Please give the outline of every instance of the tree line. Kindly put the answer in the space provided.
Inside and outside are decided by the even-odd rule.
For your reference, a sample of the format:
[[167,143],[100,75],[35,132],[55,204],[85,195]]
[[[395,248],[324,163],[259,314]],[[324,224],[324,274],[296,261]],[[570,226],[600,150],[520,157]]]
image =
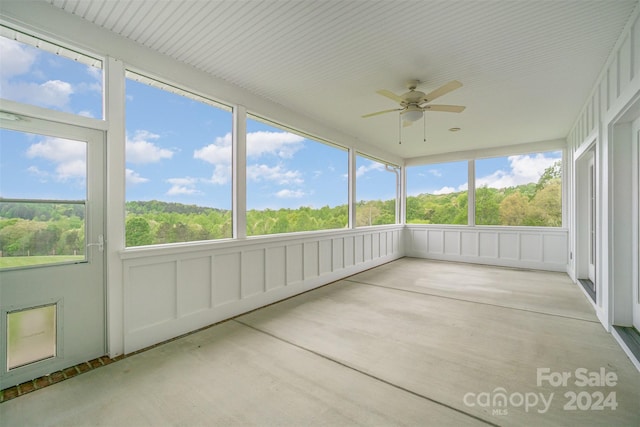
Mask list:
[[[59,255],[80,255],[84,253],[84,206],[72,204],[3,202],[0,198],[0,256]],[[149,201],[130,201],[126,203],[126,247],[182,242],[232,238],[232,216],[229,210],[153,200]],[[536,226],[562,226],[560,162],[545,170],[538,182],[500,189],[486,187],[476,188],[476,225]],[[247,210],[247,236],[348,228],[348,204],[312,208]],[[446,194],[423,194],[406,197],[407,223],[436,224],[468,224],[468,191]],[[356,205],[356,226],[395,224],[396,201],[392,200],[359,201]]]
[[27,203],[3,202],[0,198],[0,256],[71,255],[83,255],[85,246],[84,225],[85,208],[83,204],[49,203]]

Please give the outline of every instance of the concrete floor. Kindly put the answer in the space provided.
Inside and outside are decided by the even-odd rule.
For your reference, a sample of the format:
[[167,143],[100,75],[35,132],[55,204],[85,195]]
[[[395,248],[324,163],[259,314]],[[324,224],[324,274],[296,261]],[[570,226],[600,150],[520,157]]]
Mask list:
[[[202,425],[380,426],[393,425],[640,425],[640,375],[611,336],[600,326],[587,299],[565,274],[526,271],[405,258],[199,332],[0,405],[0,425],[90,425],[123,426]],[[543,380],[538,384],[538,369],[546,369],[552,380],[568,372],[566,385]],[[579,386],[584,376],[595,384]],[[599,382],[608,376],[608,386]]]

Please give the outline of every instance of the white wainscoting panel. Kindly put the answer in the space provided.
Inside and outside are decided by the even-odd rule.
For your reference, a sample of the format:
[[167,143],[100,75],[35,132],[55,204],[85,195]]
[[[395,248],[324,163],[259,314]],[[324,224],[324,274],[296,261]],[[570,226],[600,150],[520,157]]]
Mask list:
[[242,298],[245,298],[265,292],[266,271],[265,270],[265,249],[253,250],[245,251],[242,256],[242,263],[247,265],[243,265],[241,277],[242,287]]
[[355,236],[348,236],[344,238],[344,268],[350,267],[355,265]]
[[519,237],[517,233],[500,233],[498,237],[499,239],[499,258],[513,260],[518,260],[520,254],[518,242]]
[[499,234],[493,231],[482,231],[478,233],[479,243],[479,256],[482,258],[498,259],[499,247],[499,242],[498,238]]
[[268,291],[280,288],[286,285],[286,246],[274,246],[266,249],[266,289]]
[[230,253],[217,254],[213,256],[214,262],[213,292],[214,306],[220,306],[241,299],[241,278],[240,274],[241,262],[241,252],[232,252]]
[[445,260],[524,268],[528,268],[566,272],[568,248],[568,231],[564,229],[535,227],[484,227],[420,225],[407,225],[405,242],[407,256],[431,259]]
[[443,230],[427,230],[428,236],[427,247],[429,253],[441,254],[444,252],[443,243]]
[[121,255],[123,264],[124,304],[124,348],[126,354],[300,293],[404,256],[404,244],[400,244],[404,232],[402,226],[381,226],[352,230],[284,235],[186,245],[154,247],[124,251]]
[[178,265],[179,269],[178,276],[184,278],[184,285],[180,288],[177,296],[178,300],[178,316],[184,316],[196,313],[211,308],[212,298],[212,289],[211,285],[212,279],[212,257],[204,257],[182,260]]

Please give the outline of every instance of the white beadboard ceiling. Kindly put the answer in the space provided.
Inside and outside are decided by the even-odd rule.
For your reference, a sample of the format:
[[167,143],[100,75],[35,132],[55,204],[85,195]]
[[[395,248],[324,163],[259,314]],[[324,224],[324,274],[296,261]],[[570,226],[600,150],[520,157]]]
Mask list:
[[[45,0],[56,7],[269,100],[285,106],[330,127],[405,158],[440,153],[555,139],[566,137],[638,0],[516,1],[393,0],[377,1],[259,1]],[[403,145],[398,145],[398,113],[362,119],[360,115],[397,106],[374,91],[385,88],[399,94],[405,92],[405,83],[412,78],[424,82],[418,87],[426,93],[455,78],[465,86],[440,98],[434,103],[466,105],[467,109],[460,114],[427,112],[427,144],[423,142],[421,121],[403,130]],[[453,126],[463,129],[457,133],[447,131]]]

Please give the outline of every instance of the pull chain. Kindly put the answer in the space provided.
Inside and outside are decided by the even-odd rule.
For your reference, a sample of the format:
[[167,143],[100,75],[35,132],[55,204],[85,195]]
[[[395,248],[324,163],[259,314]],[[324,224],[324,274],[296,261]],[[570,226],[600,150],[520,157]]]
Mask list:
[[399,143],[401,146],[402,142],[402,118],[400,113],[399,115]]
[[426,143],[426,114],[423,113],[423,142]]

